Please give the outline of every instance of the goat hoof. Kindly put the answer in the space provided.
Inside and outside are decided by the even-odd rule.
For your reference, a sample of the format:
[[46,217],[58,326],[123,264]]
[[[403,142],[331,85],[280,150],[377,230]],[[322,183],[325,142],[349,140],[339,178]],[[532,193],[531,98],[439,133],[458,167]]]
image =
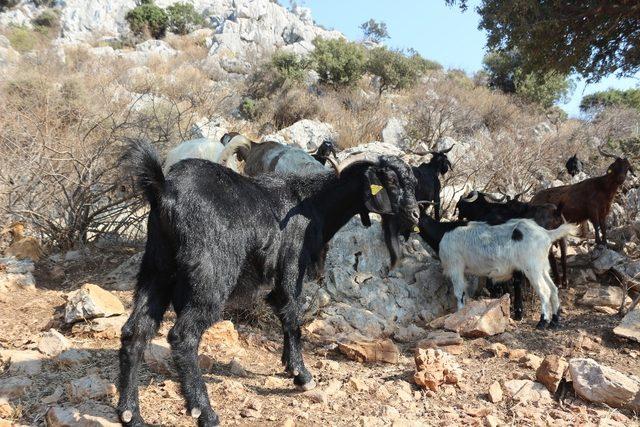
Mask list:
[[128,410],[127,410],[123,412],[122,411],[121,418],[120,416],[122,422],[125,423],[130,423],[133,418],[133,414],[132,411]]
[[561,325],[560,324],[560,318],[559,314],[554,314],[552,317],[551,321],[548,326],[550,330],[551,329],[559,329]]
[[297,385],[299,386],[297,387],[303,391],[308,391],[313,389],[316,387],[316,383],[315,380],[311,379],[310,381],[305,384],[301,385]]
[[195,408],[191,409],[191,417],[195,419],[197,419],[201,416],[202,412],[199,408]]
[[520,311],[516,310],[514,313],[513,319],[517,321],[521,321],[523,319],[523,315],[522,311]]
[[536,328],[536,329],[541,330],[545,329],[548,323],[546,320],[542,319],[537,323]]

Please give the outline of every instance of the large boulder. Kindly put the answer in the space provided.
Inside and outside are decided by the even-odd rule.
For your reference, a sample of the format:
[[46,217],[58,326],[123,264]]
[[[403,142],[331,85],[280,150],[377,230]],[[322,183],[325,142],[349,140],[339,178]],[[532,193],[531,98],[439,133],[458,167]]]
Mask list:
[[[603,306],[615,308],[619,308],[624,297],[623,288],[612,286],[599,286],[595,285],[588,289],[579,301],[579,303],[585,305],[593,307],[599,306]],[[631,302],[630,298],[626,297],[626,302]]]
[[358,333],[369,339],[392,336],[401,329],[422,320],[429,321],[443,314],[452,308],[454,301],[449,290],[449,285],[442,274],[439,262],[431,257],[418,239],[412,238],[401,246],[404,256],[393,270],[389,272],[389,253],[383,241],[382,230],[377,215],[371,215],[372,227],[363,227],[358,216],[351,219],[331,240],[326,258],[324,283],[320,287],[314,282],[306,283],[304,289],[308,317],[315,320],[314,328],[328,333],[318,333],[335,341]]
[[590,358],[576,358],[569,361],[569,369],[574,389],[577,395],[586,400],[591,402],[602,403],[615,408],[624,408],[632,403],[640,391],[640,381],[607,366],[602,365]]
[[279,131],[275,136],[264,137],[279,142],[287,143],[295,145],[305,150],[309,151],[317,149],[324,140],[335,140],[337,135],[330,124],[325,123],[318,121],[305,119],[299,121],[288,127]]
[[33,261],[28,259],[20,260],[14,257],[0,257],[0,292],[20,288],[25,288],[34,289],[36,284],[33,274],[35,267]]

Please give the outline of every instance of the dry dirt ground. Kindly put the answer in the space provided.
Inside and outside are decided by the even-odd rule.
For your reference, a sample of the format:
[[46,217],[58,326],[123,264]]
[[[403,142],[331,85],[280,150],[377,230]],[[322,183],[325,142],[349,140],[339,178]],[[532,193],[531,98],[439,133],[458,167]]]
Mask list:
[[[487,350],[491,343],[500,342],[513,349],[522,349],[539,356],[554,353],[568,357],[585,356],[629,374],[640,376],[640,345],[617,338],[611,331],[618,319],[614,316],[594,312],[573,304],[581,289],[562,290],[565,313],[563,328],[557,331],[539,331],[534,328],[536,316],[529,307],[529,317],[521,322],[512,324],[507,332],[487,339],[465,340],[461,354],[455,356],[463,371],[462,381],[457,386],[443,385],[435,392],[420,390],[412,381],[415,368],[411,344],[401,344],[402,356],[398,364],[364,364],[346,359],[331,345],[305,337],[304,357],[314,375],[321,395],[310,396],[296,391],[291,380],[284,375],[280,362],[281,340],[277,325],[268,318],[259,325],[236,324],[241,339],[237,347],[219,353],[204,349],[214,360],[213,367],[205,377],[211,400],[224,425],[281,426],[352,425],[365,426],[388,425],[490,425],[486,415],[492,415],[507,425],[640,425],[638,415],[581,401],[570,389],[559,401],[520,403],[505,397],[503,401],[495,404],[489,402],[487,392],[491,383],[513,379],[535,379],[535,371],[512,359],[492,356]],[[73,379],[95,372],[115,384],[117,377],[117,354],[120,339],[110,335],[95,336],[76,334],[63,324],[62,316],[66,293],[89,281],[100,284],[99,277],[118,263],[132,251],[124,249],[112,254],[91,258],[66,267],[64,277],[50,262],[37,265],[38,288],[34,291],[22,290],[0,295],[0,348],[32,349],[39,333],[55,326],[72,341],[72,347],[87,350],[91,355],[89,362],[75,368],[61,366],[52,359],[45,361],[43,372],[32,378],[35,384],[21,401],[13,401],[15,423],[42,426],[47,406],[40,400]],[[186,414],[175,376],[155,373],[143,366],[140,389],[142,413],[148,423],[171,426],[194,426],[193,420]],[[131,304],[132,292],[115,292],[128,308]],[[160,332],[165,338],[172,321],[170,313]],[[117,399],[113,396],[100,401],[113,407]],[[67,403],[67,397],[63,395],[59,403]]]

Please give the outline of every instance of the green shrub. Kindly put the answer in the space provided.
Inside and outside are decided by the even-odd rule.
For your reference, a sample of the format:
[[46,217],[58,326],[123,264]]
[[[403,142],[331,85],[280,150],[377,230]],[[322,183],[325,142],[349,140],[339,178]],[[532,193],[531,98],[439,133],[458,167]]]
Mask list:
[[369,57],[367,63],[367,71],[373,75],[379,77],[380,81],[379,91],[382,92],[389,89],[403,89],[411,86],[415,84],[422,72],[417,61],[407,57],[402,52],[390,50],[385,47],[378,47],[369,51]]
[[522,99],[528,102],[537,104],[541,106],[545,109],[551,108],[557,100],[565,100],[572,90],[572,82],[563,75],[553,71],[543,74],[533,74],[535,73],[526,74],[519,72],[516,75],[516,94]]
[[278,51],[272,57],[270,62],[272,66],[278,73],[282,80],[286,80],[299,82],[303,80],[311,66],[311,61],[308,59],[294,53]]
[[166,8],[166,13],[168,17],[168,27],[171,32],[183,35],[191,32],[198,28],[201,28],[205,23],[203,16],[197,12],[192,4],[182,3],[176,3]]
[[258,115],[258,107],[257,103],[254,99],[246,97],[242,101],[239,107],[239,111],[242,117],[247,120],[255,120]]
[[640,112],[640,89],[628,89],[626,90],[612,89],[593,93],[582,98],[580,105],[580,109],[585,112],[592,110],[599,110],[610,106],[634,108]]
[[366,60],[364,49],[361,45],[346,40],[341,38],[328,40],[320,38],[316,38],[313,42],[315,49],[312,54],[313,61],[321,82],[337,86],[346,86],[355,84],[362,76],[365,70]]
[[51,9],[45,10],[32,21],[34,25],[39,27],[54,28],[58,26],[59,22],[59,15],[55,11]]
[[128,12],[125,16],[132,32],[137,35],[144,35],[148,34],[157,39],[163,38],[166,33],[169,18],[164,10],[153,3],[153,0],[141,0],[138,6]]
[[422,57],[420,54],[413,50],[409,50],[409,59],[413,62],[415,67],[423,73],[429,71],[440,70],[443,68],[441,64],[436,61],[430,60]]
[[38,43],[38,35],[32,30],[22,26],[17,27],[12,27],[11,31],[8,37],[12,47],[19,52],[22,53],[30,51],[34,49]]

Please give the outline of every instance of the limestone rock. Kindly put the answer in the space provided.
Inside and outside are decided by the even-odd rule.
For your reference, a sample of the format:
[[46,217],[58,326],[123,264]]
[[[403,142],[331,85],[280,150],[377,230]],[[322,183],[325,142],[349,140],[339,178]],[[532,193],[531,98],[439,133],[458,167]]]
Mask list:
[[546,356],[539,367],[536,372],[536,378],[540,383],[544,384],[551,393],[555,393],[568,367],[568,364],[565,359],[556,355],[552,354]]
[[86,319],[92,319],[98,317],[108,317],[125,313],[125,309],[122,303],[116,296],[94,284],[85,284],[79,289],[70,293],[65,308],[65,322],[72,323]]
[[613,331],[616,335],[633,340],[640,343],[640,308],[636,308],[625,315],[625,316],[617,327],[615,327]]
[[290,126],[279,131],[277,135],[281,136],[285,142],[298,146],[308,151],[315,150],[321,145],[324,140],[335,140],[337,135],[332,126],[329,124],[313,120],[305,119],[297,122]]
[[586,400],[598,403],[604,403],[611,407],[618,408],[624,407],[632,402],[640,390],[640,382],[610,367],[601,365],[592,359],[586,358],[576,358],[569,361],[569,369],[574,389],[577,395]]
[[[150,369],[156,372],[167,375],[171,375],[175,373],[170,345],[163,339],[153,339],[147,346],[144,352],[144,359]],[[198,361],[200,367],[204,372],[208,372],[210,370],[214,363],[213,359],[209,356],[199,352]]]
[[97,399],[108,396],[115,395],[116,391],[115,385],[103,379],[96,374],[92,374],[87,376],[74,380],[67,384],[66,389],[66,393],[71,401],[80,402],[89,399]]
[[349,358],[361,362],[371,362],[398,363],[399,359],[400,353],[396,345],[390,339],[385,340],[371,341],[362,341],[338,342],[338,349]]
[[592,253],[592,266],[597,273],[601,274],[616,266],[620,265],[626,261],[626,257],[613,250],[602,247],[597,247]]
[[42,353],[48,356],[53,356],[57,355],[70,347],[71,344],[67,338],[54,329],[50,329],[49,331],[43,334],[38,343],[38,350]]
[[71,366],[76,366],[84,363],[89,360],[91,356],[89,352],[85,350],[79,349],[70,349],[60,353],[57,358],[57,362],[62,365]]
[[31,386],[33,382],[29,378],[21,376],[15,376],[11,377],[0,378],[0,397],[8,399],[21,397],[26,393],[27,389]]
[[36,282],[33,273],[35,267],[33,261],[28,259],[19,260],[13,257],[0,257],[0,292],[15,289],[24,288],[35,289]]
[[490,386],[488,392],[489,401],[493,403],[497,403],[503,400],[503,392],[499,382],[495,381]]
[[461,337],[457,332],[438,330],[429,332],[426,338],[419,341],[415,346],[424,349],[428,348],[432,348],[455,345],[459,345],[463,343],[463,339]]
[[100,338],[111,339],[120,337],[122,328],[128,319],[128,315],[120,315],[118,316],[94,318],[85,322],[79,322],[74,324],[71,331],[75,334],[87,334],[96,338]]
[[414,375],[414,382],[422,388],[427,388],[435,392],[441,384],[456,384],[460,382],[462,372],[454,357],[438,349],[423,349],[417,348],[415,354],[416,371]]
[[[581,304],[594,307],[597,306],[604,306],[619,309],[623,296],[623,289],[615,286],[595,286],[588,289],[579,301]],[[627,302],[631,302],[630,298],[626,296],[625,301]]]
[[512,380],[504,382],[504,387],[511,398],[516,401],[526,403],[530,402],[535,403],[539,402],[543,403],[551,401],[551,396],[544,385],[530,380]]
[[8,372],[13,375],[38,375],[42,370],[42,355],[38,352],[30,350],[0,350],[0,359],[9,363]]
[[121,426],[116,413],[112,407],[94,402],[88,401],[76,406],[54,406],[48,409],[45,415],[46,425],[50,427],[67,427],[71,426],[84,427],[116,427]]
[[508,293],[501,298],[496,300],[479,300],[471,301],[460,310],[459,310],[445,320],[445,329],[457,332],[464,337],[480,337],[494,335],[505,331],[509,323],[510,310],[509,309],[510,299]]

